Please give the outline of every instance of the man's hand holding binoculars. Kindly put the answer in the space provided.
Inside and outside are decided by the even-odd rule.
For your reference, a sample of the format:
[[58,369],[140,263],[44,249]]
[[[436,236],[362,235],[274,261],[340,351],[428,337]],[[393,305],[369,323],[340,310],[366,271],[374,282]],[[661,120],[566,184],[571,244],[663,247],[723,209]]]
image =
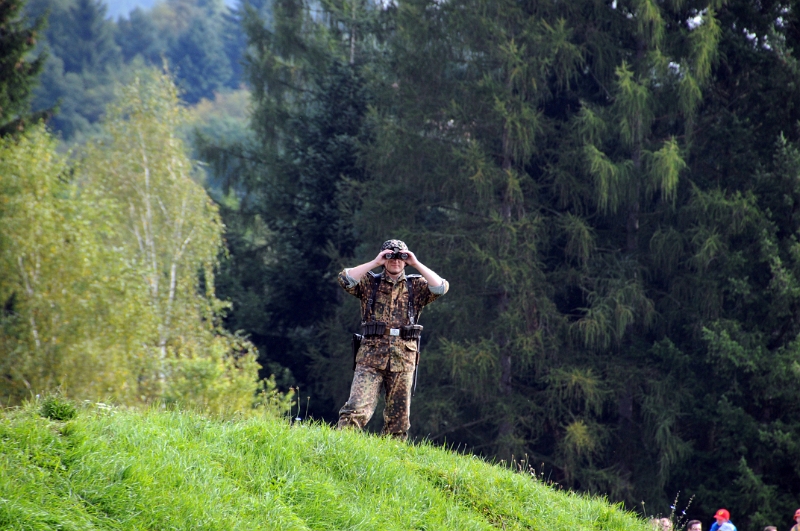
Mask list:
[[385,249],[380,252],[376,258],[377,264],[382,266],[385,265],[388,260],[397,259],[405,261],[408,266],[416,267],[418,263],[417,259],[413,252],[406,250],[394,251],[389,249]]
[[[406,265],[414,267],[428,282],[432,287],[441,286],[443,282],[442,278],[419,261],[414,253],[406,249],[388,249],[382,249],[375,258],[371,261],[346,270],[348,276],[356,282],[359,282],[366,273],[372,269],[379,266],[383,266],[385,271],[393,278],[397,278]],[[390,260],[403,260],[402,264],[395,262],[389,264]]]

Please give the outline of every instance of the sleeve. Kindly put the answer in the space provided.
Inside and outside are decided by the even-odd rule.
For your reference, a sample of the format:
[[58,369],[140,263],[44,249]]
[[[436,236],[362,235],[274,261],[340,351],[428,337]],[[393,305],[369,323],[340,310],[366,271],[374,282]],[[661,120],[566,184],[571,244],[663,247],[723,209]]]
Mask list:
[[446,279],[442,278],[443,281],[441,285],[437,286],[429,287],[430,292],[438,296],[444,295],[449,289],[449,284]]
[[360,298],[364,290],[364,285],[365,279],[371,278],[369,274],[364,275],[360,282],[349,276],[350,268],[346,268],[338,274],[337,280],[340,286],[351,295]]
[[421,277],[415,278],[414,289],[415,287],[415,306],[420,309],[446,293],[449,289],[449,284],[444,278],[442,285],[434,287],[430,287],[426,279],[420,276]]
[[348,285],[342,285],[345,289],[353,287],[358,284],[358,283],[359,282],[349,275],[349,270],[350,272],[351,268],[345,268],[342,273],[344,274],[344,278],[347,284]]

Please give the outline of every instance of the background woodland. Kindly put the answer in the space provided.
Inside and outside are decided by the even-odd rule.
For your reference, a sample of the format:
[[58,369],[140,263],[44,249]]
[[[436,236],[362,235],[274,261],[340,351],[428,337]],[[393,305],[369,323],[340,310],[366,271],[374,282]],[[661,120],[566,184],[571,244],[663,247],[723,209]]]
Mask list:
[[724,505],[741,531],[789,526],[800,495],[800,127],[800,2],[785,0],[574,0],[569,2],[490,0],[348,0],[241,2],[232,9],[212,0],[170,0],[113,22],[96,0],[31,0],[0,14],[0,67],[16,73],[0,76],[0,126],[4,127],[0,199],[1,305],[0,392],[8,404],[57,387],[72,396],[136,404],[162,400],[246,411],[287,391],[314,418],[331,422],[347,397],[352,369],[349,336],[358,327],[358,306],[334,282],[339,269],[372,259],[383,240],[398,237],[452,284],[449,294],[425,310],[419,385],[412,412],[412,436],[500,460],[525,459],[566,488],[599,493],[647,514],[678,512],[710,524],[712,512]]

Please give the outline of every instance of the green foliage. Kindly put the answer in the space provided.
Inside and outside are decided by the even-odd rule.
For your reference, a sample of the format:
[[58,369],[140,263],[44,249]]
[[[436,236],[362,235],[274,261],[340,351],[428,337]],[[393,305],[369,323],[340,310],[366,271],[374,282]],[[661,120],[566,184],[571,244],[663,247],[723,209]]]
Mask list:
[[[227,322],[232,329],[246,328],[262,352],[264,365],[276,361],[271,352],[281,352],[280,364],[302,379],[304,389],[329,387],[320,340],[321,330],[338,328],[327,320],[338,321],[337,305],[341,295],[331,272],[355,247],[353,212],[359,198],[354,190],[366,177],[358,158],[359,145],[367,140],[366,113],[372,96],[362,51],[370,47],[359,38],[353,41],[346,37],[355,25],[376,16],[359,3],[351,4],[355,12],[333,3],[323,5],[330,23],[321,23],[308,2],[277,2],[272,25],[256,8],[245,10],[244,24],[250,40],[246,66],[252,89],[253,115],[251,119],[254,138],[241,141],[206,141],[205,156],[213,162],[216,175],[231,177],[225,185],[238,200],[228,202],[223,214],[230,231],[231,257],[222,273],[221,290],[235,304]],[[323,403],[316,394],[312,406],[317,417],[334,411],[333,401]],[[314,370],[325,375],[312,385],[312,363],[323,363]],[[304,27],[302,36],[293,32]]]
[[71,179],[66,157],[57,153],[55,141],[40,126],[16,139],[4,141],[0,148],[0,161],[2,178],[0,221],[2,243],[0,247],[3,275],[0,279],[0,298],[3,302],[2,328],[3,336],[0,358],[2,369],[2,397],[15,403],[38,392],[62,386],[67,394],[79,389],[86,396],[99,398],[109,394],[123,399],[137,395],[131,384],[136,378],[136,358],[127,354],[138,349],[147,321],[136,322],[145,302],[132,287],[133,272],[115,250],[104,245],[103,240],[114,230],[113,211],[107,199],[96,196],[92,190],[80,190]]
[[[173,400],[196,395],[200,400],[233,407],[243,405],[230,400],[233,395],[245,401],[255,393],[257,367],[251,345],[216,328],[216,320],[227,305],[215,297],[214,271],[222,244],[223,227],[215,206],[196,180],[196,168],[187,155],[187,148],[177,134],[187,119],[179,104],[176,87],[167,76],[145,71],[119,94],[119,104],[109,109],[104,131],[106,139],[87,148],[80,177],[85,187],[99,190],[118,204],[122,226],[129,228],[127,232],[119,231],[109,244],[120,248],[137,266],[146,295],[154,333],[149,344],[158,359],[150,374],[141,376],[157,385],[167,384],[165,398]],[[197,393],[188,392],[194,385]]]
[[114,40],[114,24],[106,18],[107,5],[100,0],[74,0],[73,2],[63,3],[52,2],[52,7],[56,9],[63,6],[63,10],[51,12],[48,21],[47,41],[53,54],[63,60],[65,72],[82,73],[100,73],[120,65],[120,50]]
[[159,26],[149,12],[136,7],[127,18],[120,18],[117,23],[116,41],[126,62],[132,61],[138,56],[148,64],[159,65],[167,45],[161,34]]
[[355,329],[359,313],[350,301],[340,301],[330,277],[339,267],[369,260],[381,240],[402,237],[423,260],[452,282],[451,292],[426,311],[419,393],[414,402],[413,433],[499,458],[530,454],[560,483],[665,513],[677,490],[696,499],[688,516],[704,518],[720,505],[729,507],[743,530],[779,521],[800,493],[797,392],[800,250],[798,231],[800,140],[796,50],[800,50],[796,5],[785,2],[714,1],[546,2],[405,0],[387,4],[326,1],[315,14],[307,2],[277,1],[273,19],[258,15],[262,6],[244,12],[249,44],[248,68],[254,96],[252,130],[259,143],[218,143],[231,185],[223,199],[232,250],[223,281],[236,306],[229,322],[249,332],[270,361],[289,366],[303,389],[313,389],[316,412],[334,412],[346,397],[349,377],[348,333]]
[[[353,264],[372,258],[368,250],[390,235],[405,239],[426,263],[452,281],[454,289],[425,314],[426,336],[413,430],[436,441],[450,440],[493,456],[534,455],[566,486],[609,494],[613,499],[665,509],[677,490],[697,495],[696,516],[707,514],[723,499],[744,527],[778,517],[789,505],[780,493],[800,493],[799,474],[780,475],[779,469],[795,469],[783,455],[770,457],[765,433],[782,426],[797,437],[796,387],[785,379],[796,339],[796,182],[797,114],[792,103],[780,117],[777,103],[796,99],[795,29],[776,29],[777,3],[760,13],[748,2],[613,2],[510,2],[409,0],[388,10],[390,32],[375,31],[374,98],[369,114],[370,142],[360,150],[369,181],[359,186],[355,215],[362,241]],[[346,358],[330,346],[326,368]],[[758,514],[747,492],[765,502]],[[742,31],[757,27],[755,40]],[[748,71],[746,88],[736,81]]]
[[[265,380],[262,389],[257,388],[257,375],[260,367],[256,362],[257,353],[253,345],[240,338],[221,335],[207,340],[210,344],[184,347],[180,357],[166,359],[165,372],[169,375],[163,398],[166,404],[177,404],[216,414],[249,410],[257,405],[268,406],[274,402],[274,380]],[[263,397],[256,396],[258,391],[264,393]]]
[[75,418],[61,425],[33,415],[28,409],[4,412],[0,419],[0,524],[5,529],[88,529],[101,526],[123,530],[154,528],[231,530],[260,528],[276,530],[337,529],[393,530],[422,529],[451,530],[533,530],[542,526],[558,531],[644,531],[646,522],[600,499],[557,490],[523,467],[518,471],[428,445],[410,445],[311,424],[294,424],[265,417],[233,422],[218,421],[185,412],[127,411],[100,405],[84,407]]
[[31,53],[34,49],[43,23],[42,18],[31,24],[23,12],[24,0],[10,0],[4,2],[0,8],[0,135],[12,130],[21,128],[24,121],[32,118],[36,120],[37,116],[28,116],[31,93],[37,77],[41,71],[46,57],[41,54],[32,58]]
[[[221,258],[220,291],[234,302],[228,326],[249,333],[268,369],[308,391],[315,416],[332,415],[345,398],[351,373],[347,334],[355,329],[359,311],[331,282],[336,269],[372,258],[379,242],[398,236],[452,283],[451,292],[426,311],[420,387],[412,415],[415,433],[500,458],[528,454],[562,485],[665,511],[677,490],[696,497],[689,514],[703,518],[724,503],[744,530],[778,522],[800,495],[798,366],[800,150],[796,5],[785,2],[716,1],[546,2],[405,0],[392,3],[328,0],[318,4],[298,1],[241,3],[230,19],[219,2],[170,1],[118,24],[116,36],[124,61],[158,61],[166,55],[191,99],[207,98],[195,116],[210,116],[211,91],[232,84],[237,70],[224,62],[246,46],[229,24],[243,23],[248,39],[247,69],[253,90],[252,135],[220,117],[203,131],[216,144],[218,211],[195,186],[200,179],[175,131],[182,120],[173,87],[141,75],[109,118],[104,143],[94,143],[79,166],[66,162],[41,130],[2,145],[1,229],[2,384],[12,402],[54,386],[127,402],[160,399],[220,413],[283,400],[268,381],[257,396],[253,345],[218,328],[224,307],[212,291],[223,219],[231,254]],[[90,131],[110,97],[107,66],[120,62],[94,2],[62,0],[52,3],[54,32],[46,85],[80,130]],[[423,469],[426,481],[467,505],[476,503],[456,477]],[[476,506],[496,524],[507,512],[493,502]],[[179,251],[191,226],[202,236],[201,246]],[[92,37],[68,34],[81,12]],[[161,177],[147,201],[148,175]]]
[[114,39],[115,25],[105,18],[106,6],[101,0],[31,0],[26,8],[32,16],[46,18],[47,26],[38,45],[48,53],[40,81],[34,93],[33,104],[35,108],[47,108],[56,107],[56,112],[50,121],[50,126],[63,134],[66,139],[79,139],[96,131],[96,125],[105,108],[113,99],[113,83],[122,79],[120,50]]
[[188,323],[210,318],[224,306],[214,299],[213,270],[222,241],[223,228],[215,207],[196,180],[196,168],[187,155],[187,148],[177,134],[186,119],[178,101],[177,90],[168,77],[144,71],[132,84],[124,87],[118,97],[118,103],[108,110],[104,130],[106,140],[98,141],[87,147],[80,178],[85,187],[97,190],[119,204],[123,225],[129,228],[129,232],[121,232],[111,244],[123,247],[142,270],[150,304],[158,319],[159,335],[157,345],[164,355],[168,342],[186,333],[183,329],[192,327]]
[[217,326],[226,304],[214,296],[214,272],[222,245],[223,227],[214,204],[195,180],[199,173],[179,135],[185,114],[178,103],[176,87],[167,76],[144,70],[133,84],[121,88],[119,103],[109,109],[101,140],[88,145],[73,164],[57,152],[55,142],[41,127],[0,145],[3,185],[1,190],[2,270],[9,272],[0,281],[0,298],[3,302],[1,366],[4,377],[0,384],[5,400],[15,403],[30,394],[61,388],[65,396],[112,400],[132,404],[162,400],[214,412],[250,410],[259,401],[256,353],[251,343]]
[[39,411],[42,416],[49,419],[59,421],[64,421],[74,419],[78,412],[76,406],[68,400],[58,395],[50,395],[42,400],[41,406]]
[[242,82],[240,63],[244,52],[244,43],[240,37],[240,21],[222,1],[175,0],[160,2],[147,12],[136,8],[128,18],[122,18],[115,22],[106,18],[106,6],[101,0],[31,0],[27,9],[31,16],[47,18],[48,25],[39,46],[48,52],[40,83],[35,92],[34,105],[39,108],[57,106],[58,111],[49,124],[68,141],[84,141],[98,132],[98,125],[106,106],[114,99],[114,87],[117,82],[128,83],[137,70],[145,66],[163,68],[165,64],[172,71],[186,101],[195,104],[203,98],[213,99],[216,92],[239,88]]
[[[184,137],[190,140],[193,150],[193,158],[200,159],[205,145],[229,146],[252,142],[252,132],[249,128],[250,93],[246,88],[222,93],[215,93],[213,100],[203,98],[195,105],[187,108],[188,117]],[[234,177],[211,165],[205,165],[205,186],[211,196],[220,203],[221,212],[223,216],[227,208],[236,208],[236,193],[225,193],[226,183],[232,182]],[[229,233],[236,232],[235,228],[226,224]],[[231,172],[237,171],[231,167]],[[229,238],[228,245],[232,244]]]
[[182,90],[184,99],[189,103],[196,103],[203,97],[211,97],[213,93],[228,84],[232,74],[230,61],[225,52],[222,36],[224,30],[221,26],[223,20],[218,14],[214,19],[200,15],[193,18],[186,29],[182,32],[168,51],[167,56],[169,63],[178,75],[178,83]]

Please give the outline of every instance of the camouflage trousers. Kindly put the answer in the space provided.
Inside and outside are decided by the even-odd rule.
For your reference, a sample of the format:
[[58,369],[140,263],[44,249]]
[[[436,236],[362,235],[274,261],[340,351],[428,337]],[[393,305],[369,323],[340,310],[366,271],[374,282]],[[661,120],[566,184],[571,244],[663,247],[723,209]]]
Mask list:
[[402,440],[406,440],[408,435],[411,394],[413,382],[413,372],[391,372],[387,370],[382,370],[361,364],[357,364],[348,400],[339,412],[338,428],[357,428],[362,429],[369,421],[374,413],[381,389],[385,394],[384,423],[382,434],[387,434]]

